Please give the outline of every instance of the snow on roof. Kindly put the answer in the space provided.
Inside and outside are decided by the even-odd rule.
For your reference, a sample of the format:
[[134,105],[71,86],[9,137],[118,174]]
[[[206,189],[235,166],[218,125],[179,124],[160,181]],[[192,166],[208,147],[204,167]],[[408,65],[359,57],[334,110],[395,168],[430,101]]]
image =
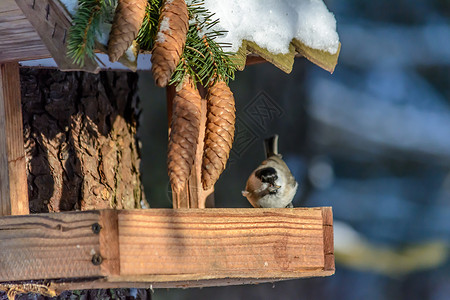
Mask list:
[[[329,12],[322,0],[247,0],[243,1],[233,0],[224,1],[220,0],[202,0],[202,5],[213,14],[211,20],[219,20],[218,24],[206,30],[223,31],[223,35],[217,37],[216,41],[224,46],[228,45],[227,51],[236,53],[235,57],[244,56],[240,62],[244,64],[238,68],[243,70],[245,63],[245,57],[248,51],[255,53],[287,73],[291,72],[296,52],[302,55],[322,68],[332,73],[337,63],[340,46],[339,37],[336,31],[336,21],[333,14]],[[96,40],[106,47],[111,25],[109,21],[102,24],[97,34]],[[78,0],[60,0],[66,7],[71,15],[75,14],[78,8]],[[186,0],[187,4],[198,5],[197,0]],[[166,28],[166,23],[164,19],[161,25]],[[158,34],[157,39],[161,38]]]
[[[218,42],[231,44],[230,52],[237,52],[243,40],[253,41],[259,46],[275,54],[285,54],[289,52],[289,44],[294,38],[299,40],[311,48],[325,51],[335,55],[339,46],[339,37],[336,31],[336,21],[333,14],[329,12],[322,0],[230,0],[226,1],[220,0],[204,0],[204,7],[214,14],[213,19],[219,19],[220,23],[212,29],[219,31],[223,30],[228,32],[222,37],[218,38]],[[78,0],[61,0],[71,15],[74,15],[78,7]]]
[[218,42],[231,44],[229,51],[236,52],[240,46],[243,40],[253,41],[259,46],[275,54],[281,53],[285,54],[289,52],[289,44],[295,38],[312,48],[326,51],[333,55],[337,52],[339,45],[339,37],[336,31],[336,21],[333,14],[329,12],[322,0],[230,0],[226,1],[220,0],[204,0],[206,8],[214,14],[213,19],[218,18],[220,22],[213,29],[228,31],[224,36],[217,39]]

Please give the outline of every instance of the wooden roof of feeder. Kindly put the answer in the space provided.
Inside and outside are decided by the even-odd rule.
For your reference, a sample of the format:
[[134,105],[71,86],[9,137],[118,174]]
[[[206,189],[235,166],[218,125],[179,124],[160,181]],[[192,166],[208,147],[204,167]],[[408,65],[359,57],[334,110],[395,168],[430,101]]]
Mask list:
[[[254,209],[157,209],[124,211],[104,210],[28,215],[28,201],[24,187],[26,183],[25,160],[23,153],[23,142],[18,61],[28,61],[52,57],[61,70],[79,69],[65,55],[67,31],[70,25],[70,17],[57,0],[0,0],[0,290],[13,292],[28,291],[53,295],[64,290],[73,289],[139,287],[188,287],[255,283],[316,276],[328,276],[334,274],[332,208]],[[291,44],[291,53],[284,55],[274,55],[252,43],[246,42],[237,55],[241,61],[240,67],[267,60],[288,74],[291,70],[295,56],[302,55],[331,73],[334,69],[339,52],[335,55],[312,49],[295,40]],[[100,68],[89,64],[83,70],[97,72]],[[53,60],[37,63],[51,65]]]
[[[80,70],[66,55],[66,40],[71,21],[70,15],[58,0],[44,0],[40,1],[30,0],[2,0],[0,4],[0,62],[11,61],[26,61],[52,57],[60,70]],[[341,45],[335,54],[305,46],[304,42],[294,39],[291,43],[288,54],[274,54],[258,46],[255,42],[244,41],[236,55],[239,70],[243,70],[246,64],[248,65],[268,61],[286,73],[291,73],[295,57],[303,56],[320,67],[332,73],[337,63]],[[132,70],[149,68],[147,66],[142,66],[121,60],[125,65]],[[82,70],[97,73],[100,69],[96,65],[88,64]],[[116,63],[113,67],[106,58],[100,60],[106,65],[102,68],[118,68]],[[56,66],[51,62],[41,61],[41,66]]]

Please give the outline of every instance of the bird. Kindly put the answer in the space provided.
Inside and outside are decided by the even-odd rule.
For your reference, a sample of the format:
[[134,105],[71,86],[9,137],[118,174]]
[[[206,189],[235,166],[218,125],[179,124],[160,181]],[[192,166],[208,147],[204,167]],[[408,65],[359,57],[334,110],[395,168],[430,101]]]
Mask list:
[[278,153],[278,134],[264,140],[266,159],[252,172],[247,181],[246,185],[246,189],[242,191],[242,195],[247,198],[251,205],[256,208],[293,208],[292,201],[298,188],[298,184],[287,165],[282,159],[282,155]]

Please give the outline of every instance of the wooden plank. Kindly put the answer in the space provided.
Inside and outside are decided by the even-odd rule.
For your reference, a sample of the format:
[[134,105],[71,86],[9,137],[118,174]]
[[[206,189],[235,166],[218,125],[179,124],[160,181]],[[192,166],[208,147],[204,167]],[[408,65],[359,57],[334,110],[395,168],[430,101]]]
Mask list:
[[[60,70],[67,71],[81,70],[81,68],[73,62],[71,58],[67,57],[67,43],[69,31],[71,24],[71,17],[57,0],[43,0],[39,1],[33,0],[16,0],[17,4],[22,10],[36,30],[57,64]],[[85,64],[82,70],[88,72],[98,73],[100,70],[96,62],[86,58]]]
[[[0,96],[0,216],[5,216],[11,214],[10,190],[9,181],[8,157],[7,136],[6,124],[5,107],[5,99],[3,95],[3,88],[0,86],[0,93],[2,93]],[[0,84],[2,84],[2,80],[0,80]],[[1,70],[0,75],[1,77]]]
[[20,88],[19,67],[17,63],[8,63],[6,64],[0,64],[0,160],[0,215],[17,215],[29,213],[26,166],[26,162],[24,153],[23,130]]
[[47,57],[50,57],[50,54],[33,27],[24,15],[14,0],[0,0],[0,62],[25,60],[28,59],[35,59]]
[[[290,44],[289,47],[289,52],[285,54],[274,54],[263,48],[259,46],[254,42],[246,41],[247,49],[252,53],[256,54],[265,60],[271,63],[281,70],[288,74],[292,71],[294,60],[296,54],[295,47]],[[249,61],[248,64],[253,64],[258,63],[258,61]]]
[[121,260],[120,264],[121,276],[134,276],[132,281],[147,281],[156,282],[235,278],[255,278],[271,280],[303,277],[306,273],[310,276],[323,276],[324,265],[323,222],[321,208],[304,209],[304,208],[288,209],[196,209],[123,211],[119,215],[119,243]]
[[[87,281],[81,281],[51,282],[48,287],[52,290],[55,290],[58,294],[66,290],[100,289],[121,288],[191,288],[214,287],[223,286],[256,284],[304,278],[330,276],[334,274],[334,272],[328,271],[323,271],[319,272],[315,271],[304,271],[301,276],[293,278],[222,278],[218,279],[188,280],[180,280],[181,276],[167,276],[166,278],[158,277],[159,280],[164,279],[168,281],[156,281],[150,276],[126,276],[96,279]],[[178,277],[176,281],[170,281],[174,277]],[[186,275],[185,278],[193,278],[189,275]]]
[[38,279],[95,277],[104,275],[100,265],[93,265],[94,256],[100,254],[100,242],[99,235],[93,232],[92,226],[100,221],[100,215],[98,211],[79,213],[62,213],[4,217],[0,218],[0,282]]
[[328,270],[334,272],[335,268],[334,251],[334,244],[333,221],[333,216],[331,207],[323,207],[322,210],[323,225],[323,229],[324,259],[325,257],[324,266],[324,270]]
[[148,287],[162,288],[218,286],[267,282],[297,278],[333,275],[334,271],[327,263],[333,252],[332,243],[332,217],[330,208],[296,208],[290,209],[162,209],[119,211],[110,210],[0,217],[0,282],[23,284],[42,284],[43,280],[53,290],[101,288]]
[[102,262],[101,266],[103,274],[113,275],[117,276],[120,275],[120,257],[119,253],[118,230],[118,211],[114,210],[101,210],[100,213],[100,223],[99,221],[100,229],[100,253],[102,257]]
[[[103,53],[97,53],[96,55],[100,65],[102,71],[130,71],[130,69],[118,62],[111,63],[107,54]],[[56,62],[51,58],[45,58],[47,59],[29,60],[20,62],[20,67],[26,67],[52,69],[58,68]],[[146,53],[140,53],[137,60],[137,64],[136,71],[149,71],[151,68],[151,63],[150,59],[152,54]]]
[[337,63],[341,47],[340,42],[336,53],[332,54],[326,51],[311,48],[299,40],[293,38],[291,44],[294,45],[297,51],[311,62],[328,71],[331,73],[333,73]]
[[267,62],[265,59],[258,55],[250,54],[249,56],[248,54],[246,61],[246,65],[252,65],[264,63],[268,63]]

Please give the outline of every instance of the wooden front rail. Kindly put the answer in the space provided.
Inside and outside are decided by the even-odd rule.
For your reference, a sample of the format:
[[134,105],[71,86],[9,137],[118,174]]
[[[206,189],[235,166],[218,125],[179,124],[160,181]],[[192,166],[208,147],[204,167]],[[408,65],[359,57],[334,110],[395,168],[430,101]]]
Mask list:
[[228,285],[248,283],[267,282],[306,277],[334,275],[332,215],[331,207],[318,208],[270,209],[187,209],[111,210],[0,217],[0,284],[46,281],[50,288],[60,291],[69,289],[135,287],[186,287]]

